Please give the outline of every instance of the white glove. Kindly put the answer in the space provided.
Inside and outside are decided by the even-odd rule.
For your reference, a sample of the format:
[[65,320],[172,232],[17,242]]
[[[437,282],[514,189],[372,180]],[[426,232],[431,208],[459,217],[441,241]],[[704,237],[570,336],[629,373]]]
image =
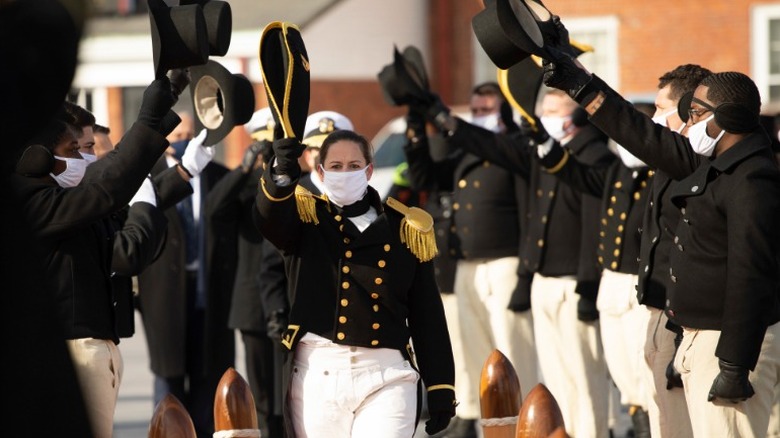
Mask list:
[[205,167],[213,158],[215,151],[213,146],[208,146],[204,147],[203,143],[207,134],[206,129],[203,129],[200,133],[189,142],[181,159],[181,165],[194,177],[200,174]]
[[130,206],[137,202],[145,202],[150,204],[156,207],[156,194],[154,186],[151,179],[148,176],[143,182],[138,190],[129,203]]

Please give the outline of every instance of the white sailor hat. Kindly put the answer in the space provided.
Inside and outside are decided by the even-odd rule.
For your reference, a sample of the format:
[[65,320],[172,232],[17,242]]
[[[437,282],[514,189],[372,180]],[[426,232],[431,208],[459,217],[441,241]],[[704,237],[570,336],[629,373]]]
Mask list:
[[309,115],[306,121],[302,143],[308,147],[320,148],[325,138],[332,132],[338,130],[354,130],[353,123],[344,115],[340,113],[332,111],[320,111]]
[[254,140],[260,141],[264,140],[269,141],[273,141],[275,122],[270,107],[265,107],[253,113],[253,114],[249,121],[243,125],[245,130],[250,136]]

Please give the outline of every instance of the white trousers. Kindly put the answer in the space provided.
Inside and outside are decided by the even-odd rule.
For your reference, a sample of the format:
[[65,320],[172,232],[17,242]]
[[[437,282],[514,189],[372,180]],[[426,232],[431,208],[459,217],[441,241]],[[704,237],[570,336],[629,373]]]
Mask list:
[[110,438],[113,433],[113,419],[120,385],[123,373],[123,358],[114,341],[89,338],[66,340],[82,393],[92,429],[95,438]]
[[609,436],[608,417],[608,402],[609,384],[608,373],[602,349],[598,322],[580,322],[577,317],[577,304],[579,297],[576,293],[576,279],[547,277],[536,274],[533,280],[531,296],[537,351],[544,381],[560,407],[568,435],[579,438],[605,438]]
[[720,335],[720,331],[712,330],[698,330],[684,328],[684,337],[675,359],[675,367],[681,373],[694,434],[695,437],[766,437],[769,424],[770,413],[776,400],[776,392],[780,382],[780,322],[767,328],[757,365],[750,373],[749,378],[755,392],[748,400],[734,404],[722,401],[707,402],[707,397],[714,379],[720,371],[715,351]]
[[647,369],[645,376],[646,386],[651,392],[650,402],[648,408],[652,436],[662,438],[691,438],[693,434],[687,405],[683,388],[677,388],[667,389],[666,368],[674,358],[675,349],[674,344],[675,333],[665,328],[668,318],[662,310],[650,307],[646,307],[650,315],[646,329],[646,339],[644,352]]
[[597,301],[597,306],[600,316],[599,321],[605,360],[611,377],[620,392],[620,402],[624,405],[639,406],[646,410],[648,406],[648,394],[643,377],[646,366],[643,357],[644,335],[649,315],[645,307],[639,305],[636,296],[637,275],[626,274],[604,269],[601,279]]
[[366,437],[375,438],[408,438],[414,435],[417,406],[417,383],[420,375],[397,350],[341,346],[316,335],[306,334],[296,346],[289,398],[291,419],[297,438],[315,437],[330,438]]
[[[459,261],[457,265],[454,290],[458,301],[458,308],[461,330],[461,338],[470,391],[474,395],[474,399],[478,400],[480,378],[485,362],[495,348],[506,356],[512,364],[519,379],[523,398],[540,380],[534,338],[533,317],[530,311],[522,312],[513,312],[507,308],[509,301],[518,281],[517,272],[519,261],[518,257],[507,257],[498,259]],[[463,418],[474,419],[480,418],[479,404],[461,407],[460,414]]]
[[[472,380],[469,375],[466,367],[464,351],[461,336],[460,324],[458,314],[458,300],[454,293],[450,294],[441,294],[443,304],[452,347],[455,370],[455,397],[459,404],[456,408],[456,415],[465,418],[472,418],[476,419],[474,412],[479,413],[479,402],[478,395],[469,384]],[[467,413],[472,416],[466,416]]]

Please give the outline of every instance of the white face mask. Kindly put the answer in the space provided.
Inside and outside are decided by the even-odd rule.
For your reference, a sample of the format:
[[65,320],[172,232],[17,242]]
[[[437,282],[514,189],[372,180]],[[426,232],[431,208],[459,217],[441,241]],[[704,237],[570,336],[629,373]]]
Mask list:
[[571,116],[561,117],[544,117],[544,116],[540,118],[542,124],[544,128],[551,137],[559,142],[561,140],[569,134],[570,129],[565,129],[564,126],[567,121],[571,121]]
[[96,155],[83,153],[80,152],[80,156],[81,155],[83,159],[87,161],[87,165],[94,163],[96,160],[97,162],[97,157]]
[[617,147],[618,156],[626,167],[630,168],[634,168],[645,167],[646,165],[644,162],[632,154],[627,150],[618,144]]
[[483,128],[492,132],[497,133],[501,132],[501,127],[499,123],[500,119],[500,115],[496,113],[483,116],[473,117],[472,120],[472,124]]
[[324,175],[323,181],[325,188],[325,193],[332,202],[340,207],[350,205],[361,199],[365,194],[367,189],[368,183],[367,173],[368,167],[359,170],[342,172],[334,171],[326,171],[321,165]]
[[707,123],[714,118],[714,114],[706,119],[698,122],[690,127],[688,131],[688,137],[692,148],[697,154],[708,157],[712,155],[716,145],[725,133],[725,129],[721,131],[716,138],[711,138],[707,133]]
[[83,178],[88,164],[87,160],[74,158],[66,158],[55,156],[56,160],[64,161],[66,164],[66,169],[58,175],[50,174],[61,187],[65,188],[77,186]]
[[[662,126],[672,129],[672,128],[668,126],[667,118],[673,114],[677,113],[677,109],[672,109],[672,110],[654,117],[652,118],[653,122]],[[685,126],[685,122],[682,123],[677,129],[673,129],[674,132],[679,133],[683,130]]]

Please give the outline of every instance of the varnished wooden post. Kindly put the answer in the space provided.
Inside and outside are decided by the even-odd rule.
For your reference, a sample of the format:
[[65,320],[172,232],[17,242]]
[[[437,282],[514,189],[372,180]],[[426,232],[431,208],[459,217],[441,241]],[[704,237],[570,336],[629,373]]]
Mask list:
[[535,386],[528,394],[523,402],[522,407],[518,415],[518,420],[515,438],[567,438],[562,414],[556,401],[545,385],[540,383]]
[[149,429],[148,438],[197,438],[194,426],[190,416],[185,408],[179,400],[173,394],[167,394],[155,407]]
[[494,350],[483,365],[480,382],[480,391],[481,423],[484,438],[514,438],[517,422],[517,414],[521,405],[521,389],[517,374],[511,362],[499,350]]
[[248,384],[234,368],[230,367],[223,375],[217,387],[214,405],[214,416],[215,430],[214,437],[249,438],[259,438],[260,434],[254,400]]

